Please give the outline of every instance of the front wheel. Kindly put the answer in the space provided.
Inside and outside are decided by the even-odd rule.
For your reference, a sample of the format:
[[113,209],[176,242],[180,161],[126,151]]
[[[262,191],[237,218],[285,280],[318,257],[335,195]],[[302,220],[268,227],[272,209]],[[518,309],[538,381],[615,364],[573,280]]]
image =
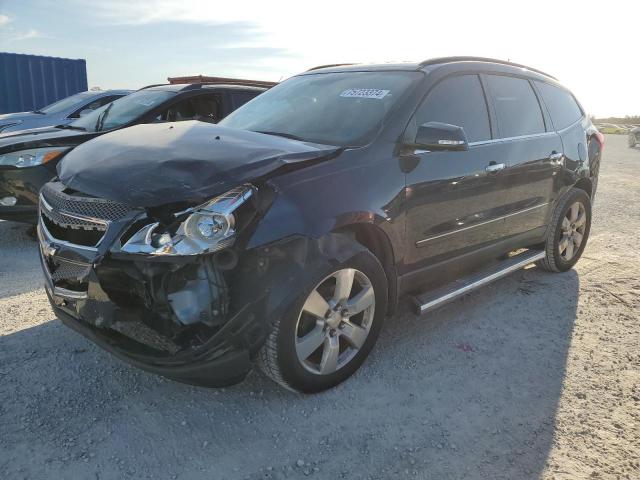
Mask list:
[[567,271],[576,264],[585,248],[590,231],[591,221],[591,203],[590,198],[584,190],[573,188],[565,194],[556,207],[545,244],[546,257],[538,262],[538,266],[548,271],[557,272]]
[[303,288],[301,294],[277,323],[258,355],[258,365],[270,378],[287,388],[307,393],[318,392],[332,387],[344,381],[358,369],[374,346],[385,318],[387,306],[387,281],[383,268],[372,253],[364,250],[339,266],[317,273],[314,283]]

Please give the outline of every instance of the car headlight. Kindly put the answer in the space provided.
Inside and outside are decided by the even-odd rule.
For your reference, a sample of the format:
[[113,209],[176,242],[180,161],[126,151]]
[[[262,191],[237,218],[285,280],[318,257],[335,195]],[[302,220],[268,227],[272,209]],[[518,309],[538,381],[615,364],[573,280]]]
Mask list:
[[31,167],[44,164],[61,156],[68,151],[72,147],[47,147],[43,148],[24,150],[4,154],[0,154],[0,165],[5,166],[12,166],[22,168]]
[[254,193],[255,187],[248,185],[242,185],[201,205],[176,214],[177,223],[167,226],[162,225],[158,222],[147,225],[138,230],[120,249],[121,252],[166,256],[174,256],[195,255],[214,252],[231,246],[235,240],[237,223],[235,213]]

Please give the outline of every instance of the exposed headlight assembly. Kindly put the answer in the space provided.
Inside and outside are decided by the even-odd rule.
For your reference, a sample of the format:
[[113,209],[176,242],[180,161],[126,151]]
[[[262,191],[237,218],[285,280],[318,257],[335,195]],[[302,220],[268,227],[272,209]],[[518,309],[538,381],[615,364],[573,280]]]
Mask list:
[[213,252],[232,246],[236,236],[236,218],[234,214],[254,193],[255,187],[248,185],[243,185],[213,199],[206,203],[175,215],[178,218],[185,218],[174,228],[163,227],[160,223],[155,223],[144,226],[121,247],[120,251],[128,253],[139,253],[163,256],[175,256],[196,255]]
[[0,165],[5,166],[12,166],[20,168],[32,167],[44,164],[59,157],[72,148],[73,147],[43,147],[45,148],[40,148],[25,150],[3,154],[0,154]]

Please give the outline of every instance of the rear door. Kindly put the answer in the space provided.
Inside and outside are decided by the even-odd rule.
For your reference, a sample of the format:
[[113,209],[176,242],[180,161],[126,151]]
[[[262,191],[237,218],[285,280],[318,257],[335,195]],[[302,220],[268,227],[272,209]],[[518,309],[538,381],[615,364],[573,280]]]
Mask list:
[[496,121],[496,136],[492,153],[495,157],[495,162],[503,168],[495,174],[502,197],[505,237],[521,235],[526,243],[527,237],[536,238],[544,233],[559,184],[557,180],[562,162],[563,154],[562,143],[558,134],[554,130],[531,83],[527,78],[507,75],[487,74],[482,77]]
[[489,165],[501,160],[494,150],[488,106],[479,76],[475,74],[462,74],[444,78],[431,89],[411,120],[405,136],[405,143],[413,142],[418,125],[433,121],[455,125],[463,128],[470,143],[468,151],[408,151],[405,156],[406,163],[412,161],[416,165],[406,174],[407,256],[406,261],[408,270],[415,270],[497,241],[503,236],[503,209],[504,200],[498,186],[499,176],[486,169]]
[[581,107],[570,92],[560,86],[541,81],[533,81],[535,86],[548,110],[555,129],[560,136],[563,145],[564,159],[564,165],[571,170],[576,170],[576,166],[585,161],[591,151],[592,155],[589,159],[590,174],[595,187],[599,166],[599,159],[597,154],[593,154],[593,149],[589,150],[589,146],[584,123],[586,116]]

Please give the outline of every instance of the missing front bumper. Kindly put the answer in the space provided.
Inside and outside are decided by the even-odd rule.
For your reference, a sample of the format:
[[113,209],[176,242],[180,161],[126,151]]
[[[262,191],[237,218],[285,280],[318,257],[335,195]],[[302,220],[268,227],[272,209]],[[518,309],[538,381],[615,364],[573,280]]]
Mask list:
[[252,367],[248,350],[229,349],[221,351],[215,350],[201,356],[161,359],[131,354],[118,347],[118,343],[110,337],[98,332],[96,328],[73,316],[56,304],[56,303],[47,289],[50,302],[56,315],[64,324],[73,329],[123,361],[149,372],[163,376],[182,383],[210,387],[222,387],[234,384],[243,380]]

